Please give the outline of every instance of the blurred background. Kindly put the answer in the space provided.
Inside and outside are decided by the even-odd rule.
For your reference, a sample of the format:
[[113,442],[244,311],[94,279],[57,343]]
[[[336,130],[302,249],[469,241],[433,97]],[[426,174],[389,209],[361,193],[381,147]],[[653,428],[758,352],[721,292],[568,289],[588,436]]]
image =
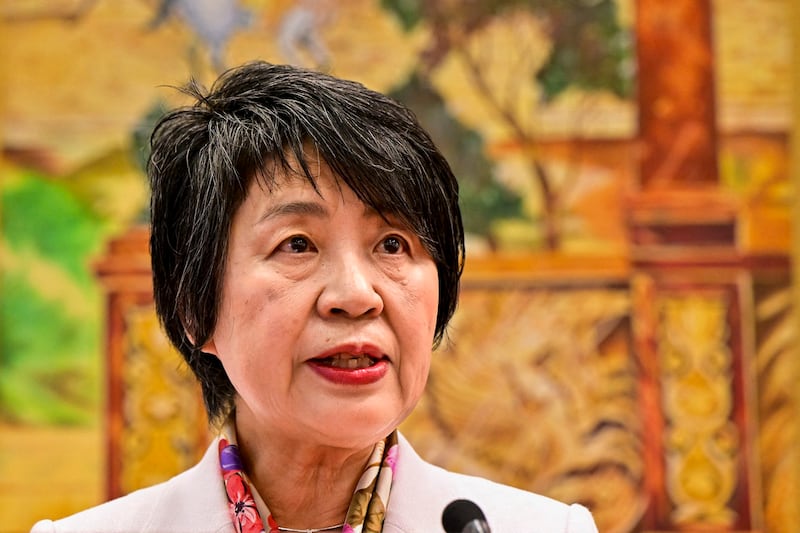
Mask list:
[[143,170],[148,132],[163,110],[183,102],[175,88],[194,78],[208,84],[224,69],[255,58],[321,69],[392,95],[410,106],[448,157],[461,183],[468,252],[462,299],[447,343],[435,355],[427,394],[402,429],[426,459],[452,469],[480,475],[591,507],[602,532],[662,531],[798,532],[800,523],[797,319],[793,310],[800,294],[792,282],[800,241],[791,231],[800,219],[797,123],[800,71],[800,6],[791,0],[2,0],[0,4],[2,287],[0,322],[0,532],[26,531],[39,518],[56,518],[167,478],[195,463],[209,437],[198,388],[159,330],[152,308],[146,224],[148,194]]

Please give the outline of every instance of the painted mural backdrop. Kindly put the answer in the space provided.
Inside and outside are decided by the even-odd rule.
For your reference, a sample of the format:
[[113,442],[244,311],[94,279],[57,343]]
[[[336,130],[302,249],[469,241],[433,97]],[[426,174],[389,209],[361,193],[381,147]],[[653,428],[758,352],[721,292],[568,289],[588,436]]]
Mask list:
[[[0,3],[0,68],[2,72],[2,304],[0,346],[0,531],[24,531],[38,518],[61,516],[160,479],[191,464],[207,434],[194,387],[158,330],[148,298],[145,238],[147,192],[143,169],[148,131],[164,108],[182,103],[177,87],[193,77],[207,84],[223,69],[256,58],[322,69],[393,95],[411,106],[446,154],[460,180],[469,251],[463,302],[453,323],[452,343],[435,355],[428,394],[403,429],[431,461],[591,506],[603,532],[686,529],[698,524],[721,531],[798,531],[796,441],[793,437],[791,289],[786,275],[790,244],[789,134],[792,129],[790,0],[675,1],[661,12],[651,0],[429,0],[8,0]],[[670,94],[711,110],[713,172],[701,179],[712,186],[684,197],[686,179],[666,163],[648,175],[640,119],[652,111],[669,117]],[[675,64],[658,103],[637,100],[637,86],[645,86],[641,40],[648,30],[646,15],[658,12],[664,20],[709,16],[712,47],[674,45]],[[712,80],[710,99],[693,101],[692,59]],[[688,128],[670,147],[690,153],[696,129]]]

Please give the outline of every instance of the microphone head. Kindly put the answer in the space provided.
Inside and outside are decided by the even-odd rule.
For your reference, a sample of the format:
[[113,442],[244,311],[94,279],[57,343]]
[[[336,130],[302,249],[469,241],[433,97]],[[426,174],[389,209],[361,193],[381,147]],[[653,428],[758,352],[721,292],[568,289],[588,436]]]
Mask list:
[[478,506],[473,501],[462,499],[458,499],[447,505],[442,515],[442,525],[447,533],[462,533],[465,529],[467,525],[476,520],[486,523],[486,517]]

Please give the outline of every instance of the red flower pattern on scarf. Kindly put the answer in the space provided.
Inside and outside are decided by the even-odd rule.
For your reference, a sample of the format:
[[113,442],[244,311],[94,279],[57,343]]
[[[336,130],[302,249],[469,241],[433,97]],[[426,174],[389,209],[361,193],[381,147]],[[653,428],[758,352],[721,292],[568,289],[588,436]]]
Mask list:
[[[264,533],[264,527],[254,499],[249,489],[249,485],[244,478],[244,474],[237,460],[236,463],[226,462],[221,463],[222,473],[229,504],[229,510],[237,533]],[[219,445],[221,457],[232,456],[239,457],[235,450],[236,446],[231,444],[225,439],[221,439]]]

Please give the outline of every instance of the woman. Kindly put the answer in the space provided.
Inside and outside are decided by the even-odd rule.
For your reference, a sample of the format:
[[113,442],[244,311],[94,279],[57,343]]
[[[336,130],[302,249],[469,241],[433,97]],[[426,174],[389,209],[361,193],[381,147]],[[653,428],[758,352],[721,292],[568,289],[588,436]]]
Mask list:
[[155,128],[148,171],[151,183],[151,249],[156,309],[166,331],[200,381],[210,421],[222,429],[199,464],[175,478],[57,522],[41,521],[33,531],[183,531],[441,532],[443,509],[454,499],[472,500],[481,508],[494,532],[596,532],[588,510],[477,478],[450,473],[422,461],[396,429],[422,397],[433,347],[441,341],[456,305],[464,251],[457,182],[443,157],[406,107],[355,83],[296,68],[257,62],[226,72],[207,95],[194,86],[187,89],[198,103],[169,113]]

